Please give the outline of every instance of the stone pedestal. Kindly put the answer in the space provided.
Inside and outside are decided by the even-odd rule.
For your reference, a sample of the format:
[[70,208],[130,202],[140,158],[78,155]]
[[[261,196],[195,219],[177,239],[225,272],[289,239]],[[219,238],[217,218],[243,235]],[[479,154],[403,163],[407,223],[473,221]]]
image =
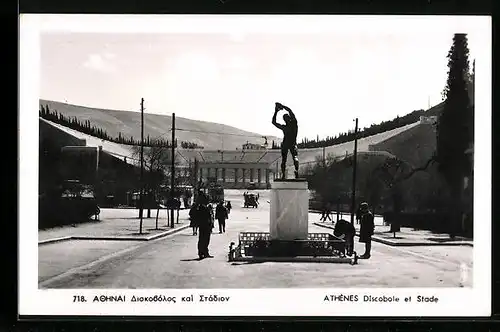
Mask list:
[[308,237],[308,214],[309,198],[307,181],[302,179],[290,179],[288,180],[276,180],[272,183],[271,188],[270,215],[270,240],[306,240]]

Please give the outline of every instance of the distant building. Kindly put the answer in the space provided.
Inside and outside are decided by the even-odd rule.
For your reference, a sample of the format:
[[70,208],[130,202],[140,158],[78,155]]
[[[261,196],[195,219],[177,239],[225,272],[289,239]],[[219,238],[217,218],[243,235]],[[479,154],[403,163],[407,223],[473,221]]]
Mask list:
[[266,146],[264,145],[257,144],[253,143],[249,143],[247,140],[247,143],[243,144],[242,147],[243,150],[262,150],[266,149]]

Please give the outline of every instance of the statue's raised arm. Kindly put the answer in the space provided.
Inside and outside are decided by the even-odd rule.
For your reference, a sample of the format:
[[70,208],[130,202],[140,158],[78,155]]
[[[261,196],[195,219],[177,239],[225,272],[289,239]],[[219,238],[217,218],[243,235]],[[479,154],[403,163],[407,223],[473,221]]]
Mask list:
[[280,104],[282,109],[286,110],[289,114],[292,120],[296,120],[295,114],[293,112],[290,108],[284,105]]
[[278,111],[280,110],[282,105],[280,103],[276,103],[275,105],[275,109],[274,114],[272,118],[272,124],[276,127],[282,130],[286,127],[278,123],[276,119]]

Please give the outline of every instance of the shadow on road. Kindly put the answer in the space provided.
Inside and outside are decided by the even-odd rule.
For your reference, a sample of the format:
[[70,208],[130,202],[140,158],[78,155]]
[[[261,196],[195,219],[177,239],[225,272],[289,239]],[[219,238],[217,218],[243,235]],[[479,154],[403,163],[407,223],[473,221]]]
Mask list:
[[214,256],[208,256],[210,257],[200,258],[185,259],[179,260],[184,262],[191,261],[200,261],[206,259],[214,258]]
[[451,238],[447,237],[449,238],[426,238],[426,240],[427,240],[440,243],[447,242],[463,242],[463,239],[461,238]]
[[177,236],[191,237],[195,237],[198,238],[198,235],[194,235],[191,233],[178,233]]
[[383,236],[384,239],[405,239],[405,237],[399,236],[394,236],[396,237],[392,236]]
[[253,261],[247,261],[249,262],[234,263],[230,264],[233,266],[248,265],[261,264],[265,262],[261,261],[257,261],[251,262]]

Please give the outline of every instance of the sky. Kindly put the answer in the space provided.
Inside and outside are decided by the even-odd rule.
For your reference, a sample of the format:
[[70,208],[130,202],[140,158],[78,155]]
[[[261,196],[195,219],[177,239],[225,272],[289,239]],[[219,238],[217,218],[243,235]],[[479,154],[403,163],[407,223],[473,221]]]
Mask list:
[[[402,20],[367,22],[354,17],[345,24],[328,28],[329,20],[314,19],[294,22],[263,17],[258,24],[243,20],[240,28],[232,21],[224,25],[224,20],[218,19],[216,29],[206,21],[197,21],[197,28],[173,28],[173,24],[157,31],[134,29],[123,18],[118,22],[127,26],[122,29],[46,29],[40,33],[40,98],[99,108],[139,111],[141,98],[145,99],[146,113],[169,114],[175,112],[177,117],[222,123],[262,134],[280,136],[280,131],[272,126],[271,121],[276,100],[288,106],[295,112],[299,125],[299,139],[331,136],[354,129],[354,118],[358,117],[361,128],[440,103],[447,76],[447,54],[451,46],[454,32],[468,32],[471,63],[477,56],[481,43],[481,32],[461,21],[426,24],[422,21],[407,19]],[[93,26],[91,20],[84,20],[83,27]]]

